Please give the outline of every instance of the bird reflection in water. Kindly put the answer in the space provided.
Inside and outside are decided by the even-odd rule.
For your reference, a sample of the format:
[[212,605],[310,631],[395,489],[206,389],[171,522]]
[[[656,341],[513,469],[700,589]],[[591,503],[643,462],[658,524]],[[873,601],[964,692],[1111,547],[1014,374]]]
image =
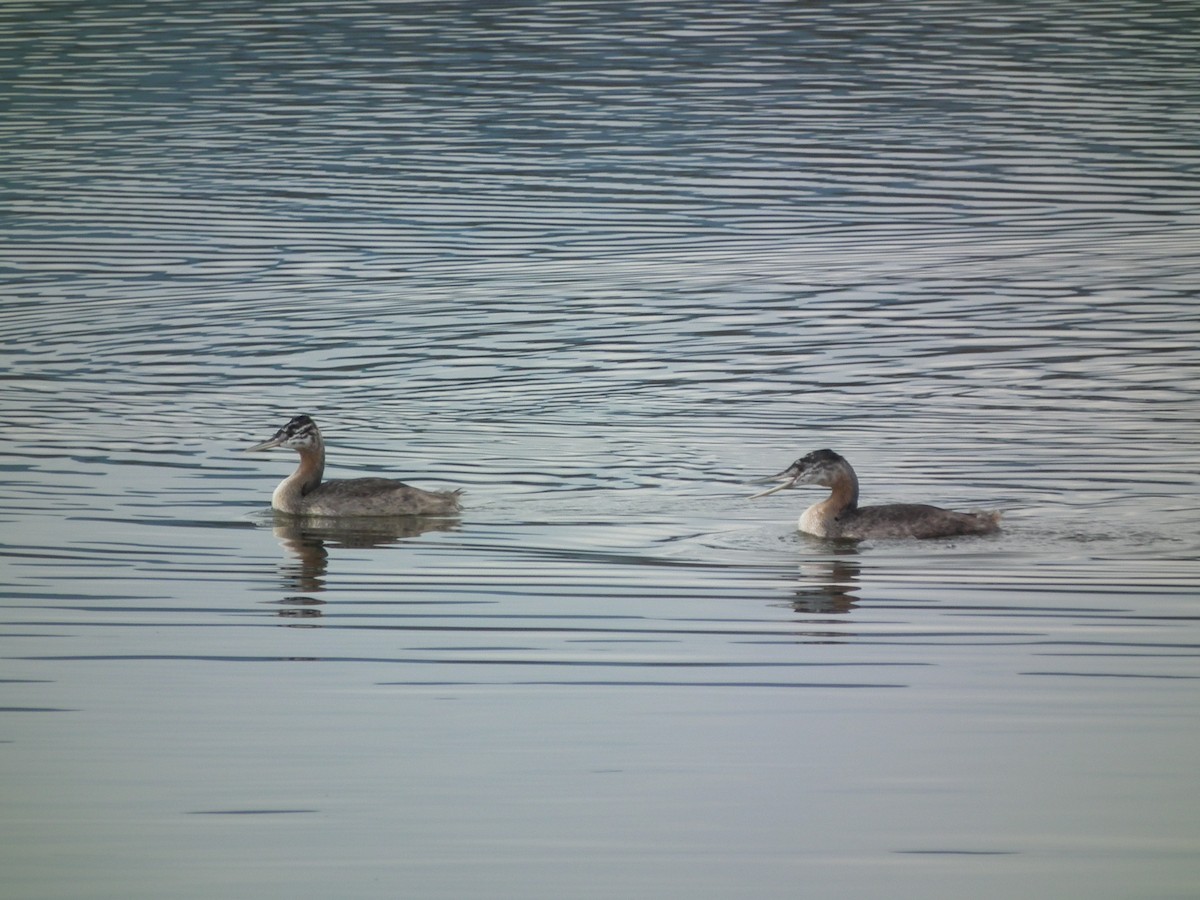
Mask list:
[[813,615],[838,615],[850,613],[857,605],[859,599],[856,595],[861,569],[857,562],[850,558],[840,556],[803,563],[800,567],[798,579],[794,591],[792,605],[795,612]]
[[[409,516],[352,518],[342,517],[298,517],[276,514],[272,530],[289,556],[279,564],[282,587],[289,592],[319,593],[326,590],[327,571],[331,552],[341,548],[356,549],[384,547],[397,544],[428,532],[458,530],[458,519]],[[312,597],[291,595],[276,602],[284,606],[278,615],[298,619],[319,619],[324,601]]]
[[326,601],[311,597],[301,595],[285,597],[277,601],[272,601],[281,607],[276,614],[280,617],[295,620],[288,623],[291,627],[314,627],[317,623],[304,620],[319,619],[323,614],[319,607],[324,605]]

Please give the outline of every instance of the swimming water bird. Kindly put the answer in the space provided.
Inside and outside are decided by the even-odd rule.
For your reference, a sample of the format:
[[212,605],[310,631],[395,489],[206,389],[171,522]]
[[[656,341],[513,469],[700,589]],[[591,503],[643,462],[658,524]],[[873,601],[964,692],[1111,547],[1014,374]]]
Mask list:
[[246,453],[281,448],[296,449],[301,459],[295,472],[279,484],[272,495],[272,507],[279,512],[296,515],[329,517],[429,515],[451,515],[459,512],[461,491],[428,491],[413,487],[398,480],[375,477],[322,481],[325,459],[325,446],[315,422],[308,415],[298,415],[285,424],[269,439],[246,449]]
[[769,480],[780,480],[781,484],[752,496],[751,500],[803,484],[821,485],[831,488],[830,496],[808,508],[799,519],[798,530],[819,537],[837,539],[899,538],[932,538],[993,533],[999,529],[1000,514],[996,512],[963,513],[923,504],[892,504],[858,507],[859,485],[856,474],[847,460],[832,450],[824,449],[809,453]]

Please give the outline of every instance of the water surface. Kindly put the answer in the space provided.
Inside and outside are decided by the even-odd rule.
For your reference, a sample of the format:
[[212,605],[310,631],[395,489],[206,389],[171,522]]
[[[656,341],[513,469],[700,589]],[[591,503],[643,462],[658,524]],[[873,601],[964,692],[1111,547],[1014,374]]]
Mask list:
[[[796,897],[975,897],[1184,898],[1200,891],[1197,785],[1200,350],[1197,14],[1189,3],[965,4],[275,3],[202,2],[86,5],[9,2],[0,7],[3,423],[0,666],[0,871],[12,896]],[[793,530],[812,490],[747,501],[754,480],[826,445],[856,464],[866,501],[1003,509],[1005,531],[990,538],[830,546]],[[468,494],[460,519],[348,527],[276,520],[267,503],[293,458],[240,453],[301,411],[323,425],[334,477],[382,473]]]

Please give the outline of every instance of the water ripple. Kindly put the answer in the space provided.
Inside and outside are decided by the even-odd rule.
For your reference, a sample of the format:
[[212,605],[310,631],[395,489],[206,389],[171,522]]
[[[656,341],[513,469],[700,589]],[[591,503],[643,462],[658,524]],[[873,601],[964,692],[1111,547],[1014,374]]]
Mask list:
[[[59,858],[89,859],[88,885],[113,896],[178,894],[177,873],[205,871],[207,895],[244,895],[267,867],[288,893],[346,894],[347,860],[374,885],[402,870],[420,896],[471,896],[479,884],[430,885],[428,872],[488,873],[506,859],[526,895],[556,896],[582,872],[607,895],[784,895],[796,884],[797,846],[813,893],[874,896],[887,854],[953,856],[938,873],[1009,896],[1053,872],[1084,895],[1193,885],[1192,773],[1200,496],[1195,448],[1200,366],[1196,10],[1180,3],[900,4],[496,3],[276,2],[268,15],[241,2],[75,4],[0,3],[0,244],[1,562],[0,680],[14,803],[6,873],[44,863],[43,894],[78,895],[78,875]],[[855,463],[865,503],[900,501],[1001,509],[1005,530],[990,538],[832,547],[794,530],[814,490],[749,501],[754,481],[825,445]],[[332,475],[389,474],[421,486],[466,488],[462,517],[425,523],[286,522],[269,513],[270,492],[295,459],[241,452],[300,411],[321,421]],[[297,868],[263,830],[244,852],[177,821],[317,811],[312,853]],[[982,880],[974,856],[1011,854]],[[610,861],[629,881],[593,881]],[[657,863],[670,877],[636,879]]]

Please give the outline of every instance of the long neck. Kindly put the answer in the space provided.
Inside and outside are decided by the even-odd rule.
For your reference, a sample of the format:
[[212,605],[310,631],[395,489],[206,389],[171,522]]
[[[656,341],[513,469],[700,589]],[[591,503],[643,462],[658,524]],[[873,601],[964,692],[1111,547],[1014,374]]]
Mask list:
[[828,497],[808,508],[802,515],[799,522],[799,527],[801,531],[823,537],[840,537],[840,526],[837,521],[838,517],[857,508],[858,496],[858,480],[853,470],[847,463],[838,467],[829,485],[831,493]]
[[300,459],[298,467],[294,473],[278,485],[272,497],[272,507],[279,511],[293,513],[300,511],[304,496],[312,492],[321,482],[324,468],[325,454],[323,443],[318,441],[310,447],[298,449]]
[[856,474],[848,464],[844,463],[838,466],[836,475],[831,486],[831,495],[825,502],[826,507],[834,511],[835,515],[847,511],[852,511],[857,508],[859,496],[859,484]]

